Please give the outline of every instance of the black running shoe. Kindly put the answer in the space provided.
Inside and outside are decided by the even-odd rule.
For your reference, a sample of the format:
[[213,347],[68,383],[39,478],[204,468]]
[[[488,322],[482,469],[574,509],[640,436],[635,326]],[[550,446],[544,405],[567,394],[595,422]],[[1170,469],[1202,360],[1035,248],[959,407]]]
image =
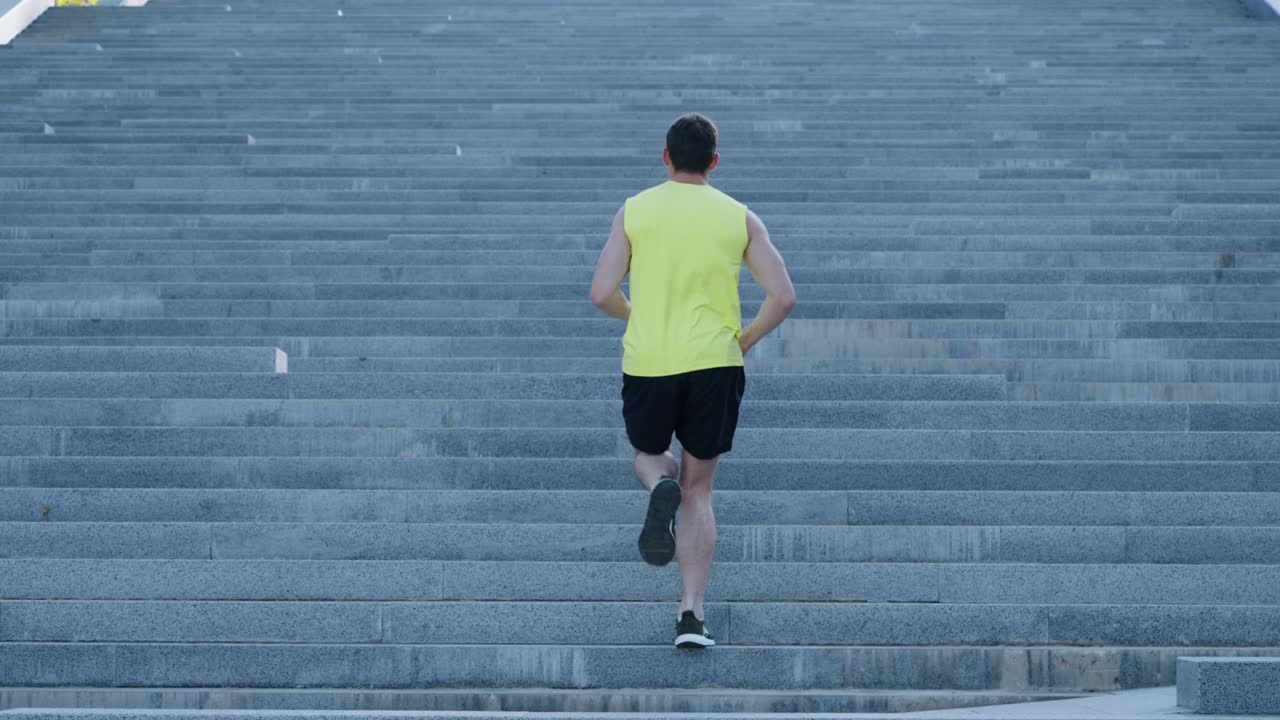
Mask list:
[[648,509],[638,544],[641,555],[645,562],[657,566],[663,566],[669,563],[675,555],[676,545],[674,530],[674,521],[677,510],[681,502],[681,492],[679,484],[671,477],[662,477],[651,493]]
[[676,627],[675,647],[685,649],[702,649],[716,645],[712,636],[707,630],[703,621],[697,619],[692,611],[684,611]]

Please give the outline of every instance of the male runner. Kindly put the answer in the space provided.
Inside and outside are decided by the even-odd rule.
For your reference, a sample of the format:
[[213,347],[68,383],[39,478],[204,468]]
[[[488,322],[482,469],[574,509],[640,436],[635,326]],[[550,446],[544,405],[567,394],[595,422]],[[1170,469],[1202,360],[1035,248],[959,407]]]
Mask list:
[[[628,321],[624,337],[622,401],[627,435],[635,450],[635,475],[651,496],[638,547],[645,562],[660,566],[678,556],[683,589],[674,644],[682,648],[703,648],[716,644],[704,624],[703,602],[716,540],[711,490],[719,456],[731,449],[745,383],[743,355],[784,320],[797,302],[789,275],[761,220],[744,205],[709,185],[707,176],[718,165],[718,130],[708,117],[694,113],[679,117],[668,130],[663,157],[670,180],[629,198],[614,218],[612,230],[598,260],[591,288],[591,302],[609,315]],[[754,322],[742,329],[738,285],[743,260],[767,296]],[[673,431],[683,448],[679,468],[670,450]],[[630,272],[630,302],[620,289],[621,281]],[[677,537],[674,520],[678,508],[682,514]]]

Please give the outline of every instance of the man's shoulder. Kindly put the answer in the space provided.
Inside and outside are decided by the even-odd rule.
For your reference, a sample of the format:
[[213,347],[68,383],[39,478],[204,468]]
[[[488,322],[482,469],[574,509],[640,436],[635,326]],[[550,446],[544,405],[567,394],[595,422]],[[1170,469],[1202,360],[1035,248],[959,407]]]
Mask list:
[[746,204],[730,195],[713,186],[711,189],[717,196],[727,203],[740,208],[747,208]]
[[664,188],[665,183],[646,188],[626,198],[628,202],[638,199],[647,199],[655,195]]

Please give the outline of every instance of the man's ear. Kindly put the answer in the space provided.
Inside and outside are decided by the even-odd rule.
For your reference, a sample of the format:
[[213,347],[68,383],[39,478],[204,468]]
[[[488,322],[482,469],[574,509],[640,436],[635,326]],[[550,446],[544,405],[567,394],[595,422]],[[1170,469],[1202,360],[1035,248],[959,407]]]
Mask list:
[[715,169],[718,164],[719,156],[718,152],[713,153],[713,158],[707,170],[708,174],[711,170]]
[[663,164],[668,167],[672,166],[670,158],[669,149],[664,147],[662,155],[663,160]]

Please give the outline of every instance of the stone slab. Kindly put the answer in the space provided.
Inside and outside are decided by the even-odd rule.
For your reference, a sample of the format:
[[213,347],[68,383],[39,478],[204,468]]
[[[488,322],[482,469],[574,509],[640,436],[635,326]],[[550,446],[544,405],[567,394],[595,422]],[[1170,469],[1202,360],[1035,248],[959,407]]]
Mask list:
[[1264,658],[1224,658],[1180,657],[1177,666],[1177,702],[1179,706],[1194,711],[1198,717],[1207,714],[1280,715],[1280,657]]

